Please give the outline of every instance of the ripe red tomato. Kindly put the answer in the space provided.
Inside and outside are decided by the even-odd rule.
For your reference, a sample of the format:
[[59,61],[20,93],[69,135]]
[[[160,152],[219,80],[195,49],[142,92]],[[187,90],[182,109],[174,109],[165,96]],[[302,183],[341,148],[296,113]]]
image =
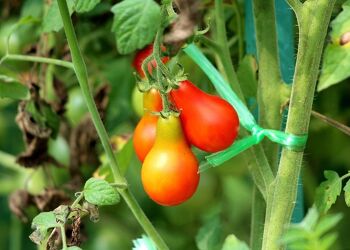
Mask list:
[[187,138],[190,143],[198,148],[207,152],[215,152],[223,150],[232,144],[237,136],[239,125],[239,118],[234,108],[225,100],[219,97],[207,94],[198,88],[189,81],[187,80],[180,82],[179,89],[173,89],[170,94],[176,107],[181,111],[181,119],[184,131]]
[[147,155],[142,166],[141,175],[143,186],[146,192],[152,200],[161,205],[168,206],[172,206],[177,205],[189,199],[195,192],[199,183],[198,164],[197,160],[186,141],[182,131],[181,123],[179,118],[171,115],[167,118],[159,117],[157,125],[157,132],[155,144]]
[[[151,44],[146,47],[138,52],[136,54],[132,64],[138,73],[142,78],[145,77],[145,74],[143,70],[142,69],[142,64],[145,59],[153,52],[153,44]],[[152,73],[152,68],[158,66],[157,65],[155,60],[153,60],[149,63],[148,68],[149,72]],[[163,63],[167,63],[169,61],[169,57],[163,57],[162,60]],[[165,51],[166,49],[163,45],[160,50]]]
[[158,112],[162,110],[162,101],[159,92],[155,89],[152,88],[151,90],[143,94],[143,100],[144,114],[143,116],[137,125],[134,132],[133,143],[136,154],[142,163],[148,153],[151,149],[154,143],[156,135],[156,128],[158,117],[150,112]]

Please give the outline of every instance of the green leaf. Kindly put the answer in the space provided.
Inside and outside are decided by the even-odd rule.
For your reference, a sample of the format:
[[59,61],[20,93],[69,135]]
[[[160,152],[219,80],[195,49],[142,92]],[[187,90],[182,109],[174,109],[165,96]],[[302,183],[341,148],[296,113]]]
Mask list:
[[346,184],[343,190],[344,190],[344,193],[345,201],[348,207],[350,207],[350,179],[349,179]]
[[327,180],[321,183],[321,185],[317,188],[316,193],[316,198],[315,203],[317,208],[320,213],[326,213],[330,208],[336,201],[337,197],[340,195],[342,187],[341,179],[337,173],[333,171],[325,171],[324,174]]
[[222,250],[249,250],[249,248],[247,244],[246,243],[239,240],[237,238],[235,235],[231,234],[232,235],[227,236],[225,240],[224,244],[222,248]]
[[350,76],[350,46],[344,46],[333,44],[329,44],[325,50],[322,68],[321,74],[317,90],[321,91],[331,86],[340,82]]
[[87,12],[93,9],[101,0],[75,0],[75,3],[74,10],[80,13]]
[[118,193],[117,192],[107,181],[95,178],[91,178],[85,183],[84,190],[84,196],[87,201],[92,204],[100,206],[107,205],[112,205],[118,203],[120,198]]
[[52,212],[42,212],[35,217],[34,218],[32,222],[32,228],[47,228],[45,229],[53,228],[59,226],[59,224],[57,223],[55,214]]
[[[59,9],[57,0],[53,0],[48,10],[46,15],[43,20],[43,28],[42,26],[43,32],[51,32],[53,31],[58,32],[63,26],[63,24]],[[67,0],[68,10],[69,8],[69,13],[72,14],[74,5],[74,0]]]
[[336,238],[336,234],[332,233],[326,233],[333,228],[341,220],[342,216],[340,214],[332,215],[320,216],[317,210],[314,205],[312,208],[310,208],[306,216],[301,223],[293,224],[287,229],[280,242],[286,246],[287,246],[287,249],[294,250],[322,250],[331,249],[330,247],[334,242]]
[[337,44],[339,44],[340,39],[343,34],[350,31],[350,2],[349,0],[342,5],[343,9],[338,15],[331,23],[331,26],[332,30],[330,34],[333,42]]
[[196,236],[196,243],[199,250],[210,250],[219,249],[221,230],[221,224],[218,217],[214,217],[214,218],[208,221],[201,227]]
[[34,217],[34,218],[32,222],[32,228],[36,230],[28,237],[36,244],[41,244],[46,238],[48,234],[48,230],[51,228],[59,227],[59,223],[57,223],[55,214],[52,212],[43,212]]
[[321,243],[320,244],[324,250],[332,249],[331,247],[335,242],[338,236],[338,234],[336,233],[332,233],[330,234],[329,234],[325,236],[321,239]]
[[133,240],[134,248],[133,246],[132,250],[155,250],[157,249],[155,245],[151,239],[145,235],[142,235],[142,238],[139,238],[135,240]]
[[3,75],[0,75],[0,98],[8,98],[15,99],[24,100],[29,98],[29,89],[16,80],[7,76]]
[[[83,250],[79,247],[75,246],[71,246],[66,249],[68,250]],[[63,249],[62,248],[62,250],[63,250]]]
[[256,97],[257,91],[257,71],[258,69],[256,61],[254,57],[250,55],[246,55],[243,59],[238,68],[237,72],[237,76],[243,91],[245,97]]
[[325,233],[331,229],[335,227],[336,223],[337,225],[343,217],[341,214],[336,214],[334,215],[329,215],[324,217],[320,220],[315,228],[315,232],[318,236],[322,236]]
[[157,30],[160,24],[160,7],[154,0],[125,0],[111,7],[114,14],[114,20],[112,30],[115,34],[118,51],[122,54],[127,54],[142,48],[153,41]]

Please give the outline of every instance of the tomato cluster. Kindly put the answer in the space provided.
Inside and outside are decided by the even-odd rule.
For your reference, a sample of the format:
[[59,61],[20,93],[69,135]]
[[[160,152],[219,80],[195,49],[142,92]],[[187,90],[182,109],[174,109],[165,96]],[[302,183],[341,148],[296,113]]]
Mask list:
[[[149,197],[159,204],[167,206],[177,205],[189,199],[195,192],[199,183],[198,162],[190,147],[192,145],[204,151],[213,153],[223,150],[232,144],[237,136],[239,125],[239,118],[234,108],[226,101],[219,97],[205,93],[188,80],[178,82],[178,88],[173,89],[169,94],[169,99],[180,112],[180,116],[171,114],[167,117],[157,116],[153,113],[162,111],[162,101],[159,93],[156,89],[152,88],[143,95],[144,114],[135,130],[133,140],[136,153],[141,162],[143,162],[141,173],[142,183],[145,190]],[[140,75],[144,76],[141,66],[144,59],[154,50],[150,46],[136,54],[133,65]],[[167,62],[169,58],[163,58],[163,62]],[[148,70],[152,71],[152,66],[148,65]],[[155,66],[154,62],[150,62]]]

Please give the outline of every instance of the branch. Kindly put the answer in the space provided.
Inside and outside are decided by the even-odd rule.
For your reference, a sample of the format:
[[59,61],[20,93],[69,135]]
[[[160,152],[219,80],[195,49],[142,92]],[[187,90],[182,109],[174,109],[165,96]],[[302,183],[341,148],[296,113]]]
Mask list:
[[346,126],[346,125],[339,122],[331,118],[319,113],[315,111],[312,111],[311,114],[315,117],[333,127],[339,130],[345,134],[349,136],[350,136],[350,127]]
[[50,58],[35,56],[22,55],[14,54],[7,54],[0,60],[0,64],[7,60],[22,61],[26,61],[43,63],[56,65],[58,66],[65,67],[69,69],[74,69],[74,67],[72,63],[71,62],[58,59],[54,59]]

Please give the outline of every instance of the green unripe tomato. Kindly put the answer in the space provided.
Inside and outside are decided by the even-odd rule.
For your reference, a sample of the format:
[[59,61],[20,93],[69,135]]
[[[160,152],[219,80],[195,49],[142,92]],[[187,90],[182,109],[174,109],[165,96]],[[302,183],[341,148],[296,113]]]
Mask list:
[[88,112],[87,107],[85,104],[84,98],[80,89],[80,88],[77,87],[69,91],[68,102],[66,105],[66,111],[65,115],[71,125],[74,127],[80,122],[84,115]]
[[132,93],[132,106],[134,110],[139,117],[143,117],[142,116],[144,112],[143,103],[143,93],[139,91],[137,87],[135,86]]

